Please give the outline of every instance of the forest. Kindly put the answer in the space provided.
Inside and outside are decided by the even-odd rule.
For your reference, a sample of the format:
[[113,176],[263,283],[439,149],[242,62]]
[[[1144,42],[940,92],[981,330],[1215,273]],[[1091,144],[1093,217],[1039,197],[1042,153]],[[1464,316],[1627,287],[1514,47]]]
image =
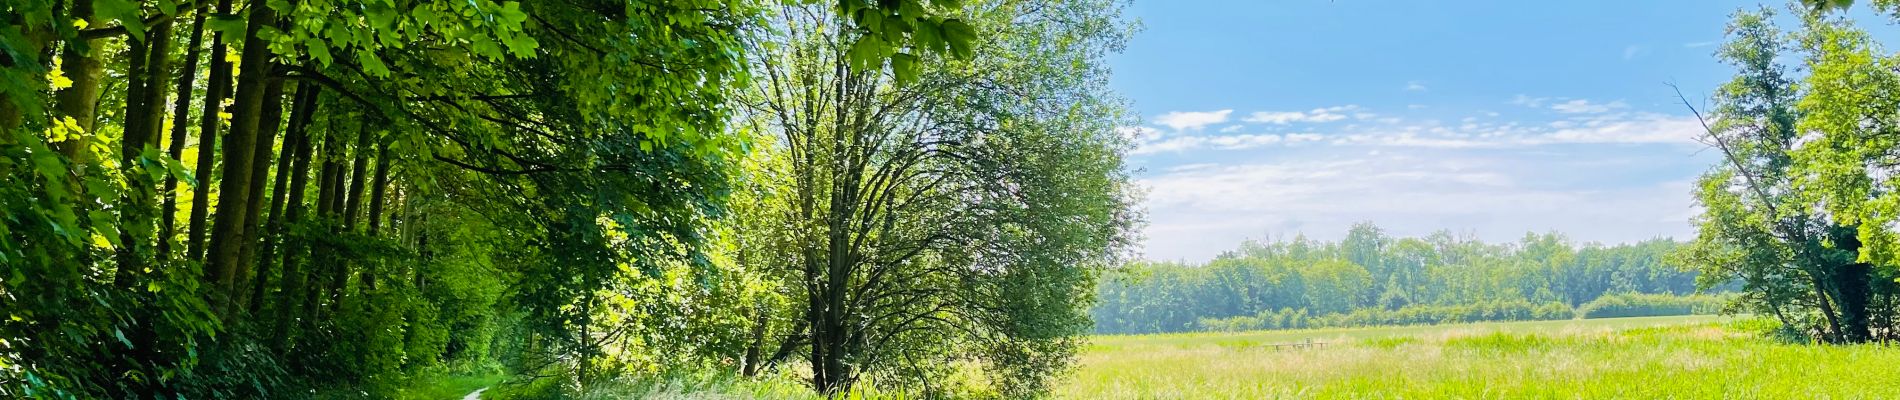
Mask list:
[[1422,238],[1393,238],[1372,223],[1359,223],[1338,242],[1315,241],[1302,236],[1271,242],[1249,241],[1203,265],[1163,262],[1134,263],[1100,284],[1092,313],[1097,333],[1146,333],[1206,330],[1227,331],[1499,321],[1567,319],[1584,317],[1710,314],[1721,312],[1725,298],[1712,295],[1732,290],[1734,285],[1718,281],[1704,282],[1700,292],[1696,272],[1675,267],[1668,260],[1682,245],[1666,238],[1621,245],[1577,244],[1558,233],[1527,234],[1516,243],[1492,244],[1444,230]]
[[[14,0],[0,9],[0,212],[0,398],[387,398],[431,376],[503,373],[512,378],[490,398],[561,398],[585,395],[633,377],[673,373],[798,376],[810,393],[845,393],[860,384],[936,397],[950,390],[1015,398],[1042,392],[1087,332],[1086,299],[1099,272],[1126,259],[1136,213],[1122,161],[1128,142],[1113,130],[1130,116],[1107,88],[1101,58],[1119,47],[1131,30],[1114,1],[755,1],[69,0]],[[968,385],[939,384],[968,369],[990,377]]]
[[[1142,117],[1111,82],[1111,62],[1141,30],[1125,0],[4,0],[0,8],[0,399],[648,398],[1165,398],[1222,396],[1193,386],[1251,376],[1224,397],[1723,397],[1836,393],[1849,398],[1900,397],[1892,345],[1900,327],[1900,60],[1849,13],[1900,21],[1900,0],[1807,0],[1734,12],[1713,57],[1734,75],[1711,93],[1675,93],[1715,164],[1691,184],[1693,235],[1605,245],[1550,232],[1494,243],[1453,230],[1400,238],[1369,222],[1352,226],[1338,242],[1296,237],[1247,241],[1207,262],[1142,260],[1145,188],[1135,134]],[[1393,367],[1406,354],[1433,354],[1432,362]],[[1510,365],[1570,368],[1525,375]]]

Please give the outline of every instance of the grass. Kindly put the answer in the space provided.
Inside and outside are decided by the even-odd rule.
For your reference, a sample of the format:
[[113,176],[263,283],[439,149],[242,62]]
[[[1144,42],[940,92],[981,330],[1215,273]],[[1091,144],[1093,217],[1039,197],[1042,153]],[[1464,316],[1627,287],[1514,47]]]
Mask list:
[[392,395],[392,399],[407,400],[458,400],[478,389],[498,385],[506,379],[507,375],[499,372],[492,372],[484,375],[447,375],[417,378],[412,380],[411,384],[398,389]]
[[[1815,346],[1777,343],[1745,328],[1745,321],[1709,315],[1396,327],[1095,337],[1079,357],[1077,371],[1056,390],[1056,397],[1070,399],[1145,399],[1168,398],[1257,399],[1266,398],[1673,398],[1900,398],[1900,348],[1876,346]],[[1308,349],[1275,349],[1271,344],[1301,342],[1310,339],[1327,345]]]

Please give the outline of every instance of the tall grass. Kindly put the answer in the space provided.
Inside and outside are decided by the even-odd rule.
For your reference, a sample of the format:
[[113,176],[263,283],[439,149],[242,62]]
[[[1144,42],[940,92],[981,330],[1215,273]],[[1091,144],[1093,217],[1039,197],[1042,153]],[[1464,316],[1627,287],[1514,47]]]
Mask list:
[[[1098,337],[1081,356],[1078,370],[1055,394],[1069,399],[1249,398],[1900,398],[1900,349],[1875,345],[1825,346],[1786,344],[1762,337],[1752,325],[1716,316],[1628,318],[1411,327]],[[1269,345],[1307,340],[1328,343],[1323,347],[1296,350],[1276,349]]]

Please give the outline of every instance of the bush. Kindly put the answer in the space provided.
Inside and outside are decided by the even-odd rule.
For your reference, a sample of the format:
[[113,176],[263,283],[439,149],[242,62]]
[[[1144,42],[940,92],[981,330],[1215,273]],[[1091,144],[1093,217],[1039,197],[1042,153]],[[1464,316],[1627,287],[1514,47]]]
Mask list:
[[1713,314],[1720,313],[1728,299],[1722,296],[1704,295],[1683,296],[1664,294],[1621,293],[1602,296],[1577,308],[1576,317],[1581,319],[1598,318]]

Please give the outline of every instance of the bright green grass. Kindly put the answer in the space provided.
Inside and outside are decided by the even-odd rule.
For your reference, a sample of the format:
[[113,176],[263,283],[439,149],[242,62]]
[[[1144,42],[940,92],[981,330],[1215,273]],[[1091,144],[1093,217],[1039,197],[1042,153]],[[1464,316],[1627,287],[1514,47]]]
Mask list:
[[449,375],[434,377],[417,378],[412,381],[410,386],[399,388],[393,395],[393,399],[408,400],[458,400],[475,390],[501,384],[505,379],[507,375],[499,373],[492,373],[484,375]]
[[[1900,348],[1873,346],[1821,346],[1780,344],[1734,327],[1729,317],[1691,316],[1469,324],[1433,326],[1094,337],[1079,357],[1077,371],[1055,390],[1057,397],[1073,399],[1276,398],[1798,398],[1900,398]],[[1328,343],[1322,348],[1275,351],[1269,344],[1300,342],[1308,339]]]

